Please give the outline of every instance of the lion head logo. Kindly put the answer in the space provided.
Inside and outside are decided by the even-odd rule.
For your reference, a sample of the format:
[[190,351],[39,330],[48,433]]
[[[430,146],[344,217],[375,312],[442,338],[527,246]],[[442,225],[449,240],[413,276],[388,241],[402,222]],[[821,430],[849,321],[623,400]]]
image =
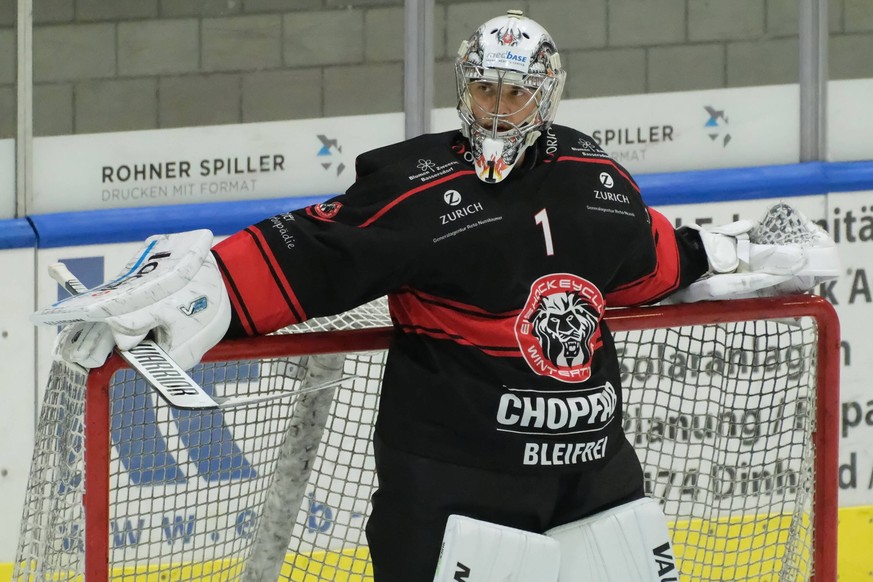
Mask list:
[[551,376],[566,382],[583,382],[591,376],[591,360],[600,336],[598,326],[605,307],[601,293],[591,282],[572,274],[553,274],[541,278],[534,282],[526,304],[516,321],[516,336],[523,355],[529,366],[538,374]]
[[532,315],[531,322],[533,326],[532,330],[542,347],[545,357],[556,366],[571,366],[588,362],[592,355],[587,342],[596,329],[599,317],[596,311],[576,292],[565,292],[543,297]]

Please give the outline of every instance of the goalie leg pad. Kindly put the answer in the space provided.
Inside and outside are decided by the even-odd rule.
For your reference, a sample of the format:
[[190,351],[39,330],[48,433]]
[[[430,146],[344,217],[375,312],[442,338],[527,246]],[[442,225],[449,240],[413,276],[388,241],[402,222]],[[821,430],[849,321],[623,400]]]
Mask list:
[[665,517],[656,501],[644,497],[580,520],[551,529],[545,533],[560,544],[561,562],[558,582],[626,582],[632,580],[636,582],[678,582],[679,578]]
[[560,559],[560,551],[558,542],[546,536],[457,515],[451,515],[448,519],[434,582],[453,582],[459,580],[482,582],[557,582]]

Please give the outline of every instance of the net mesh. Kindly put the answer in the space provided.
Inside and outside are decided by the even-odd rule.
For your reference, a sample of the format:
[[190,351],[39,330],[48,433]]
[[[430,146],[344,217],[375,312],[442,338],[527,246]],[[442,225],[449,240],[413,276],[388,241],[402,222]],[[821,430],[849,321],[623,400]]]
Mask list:
[[756,224],[749,233],[750,241],[757,244],[768,244],[777,245],[794,244],[807,247],[817,239],[816,231],[811,228],[809,219],[792,207],[784,203],[779,203],[770,207],[760,223]]
[[[85,392],[85,374],[56,362],[52,367],[39,418],[21,527],[14,580],[29,580],[75,579],[75,574],[83,571],[83,543],[84,509],[82,502],[82,489],[84,473],[83,450],[83,427]],[[31,578],[21,576],[28,573]]]
[[[112,580],[238,580],[351,581],[371,579],[364,527],[376,481],[371,444],[384,352],[342,355],[335,372],[350,379],[343,387],[224,411],[178,411],[167,406],[130,370],[116,372],[111,385],[110,563]],[[671,524],[677,561],[685,580],[807,580],[812,572],[812,496],[815,486],[812,437],[815,415],[816,325],[812,318],[702,325],[615,333],[621,359],[625,404],[624,426],[644,466],[646,493],[660,500]],[[82,580],[84,547],[82,431],[85,376],[55,363],[41,413],[14,580]],[[191,374],[207,391],[224,396],[251,395],[304,388],[317,359],[301,358],[238,360],[198,365]],[[310,322],[285,333],[386,324],[384,303],[376,303],[365,316]],[[267,537],[277,544],[279,555],[258,549]],[[321,409],[324,419],[312,420]]]
[[814,327],[802,322],[749,321],[732,324],[631,332],[621,338],[622,379],[626,389],[624,427],[643,464],[647,494],[660,499],[671,522],[675,549],[683,574],[694,580],[806,580],[812,572],[812,508],[814,451],[811,436],[814,427],[816,350]]

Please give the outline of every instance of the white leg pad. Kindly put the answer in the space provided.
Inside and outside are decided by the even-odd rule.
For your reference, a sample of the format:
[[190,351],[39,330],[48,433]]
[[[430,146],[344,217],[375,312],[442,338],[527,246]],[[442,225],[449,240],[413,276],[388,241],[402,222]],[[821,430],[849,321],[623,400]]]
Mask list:
[[558,582],[678,582],[679,578],[665,517],[657,502],[649,498],[643,498],[550,530],[545,533],[559,542],[561,551],[561,563]]
[[546,536],[452,514],[448,520],[434,582],[546,582],[557,582],[560,560],[560,550],[558,542]]

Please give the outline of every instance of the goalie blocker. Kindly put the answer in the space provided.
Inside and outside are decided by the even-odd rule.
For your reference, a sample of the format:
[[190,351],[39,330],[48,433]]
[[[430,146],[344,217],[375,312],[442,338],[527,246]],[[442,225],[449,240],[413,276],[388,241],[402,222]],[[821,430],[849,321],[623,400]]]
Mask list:
[[642,498],[577,521],[548,530],[544,535],[537,534],[457,515],[451,515],[448,520],[434,582],[476,581],[481,582],[625,582],[677,582],[679,578],[665,518],[656,501],[650,498]]

